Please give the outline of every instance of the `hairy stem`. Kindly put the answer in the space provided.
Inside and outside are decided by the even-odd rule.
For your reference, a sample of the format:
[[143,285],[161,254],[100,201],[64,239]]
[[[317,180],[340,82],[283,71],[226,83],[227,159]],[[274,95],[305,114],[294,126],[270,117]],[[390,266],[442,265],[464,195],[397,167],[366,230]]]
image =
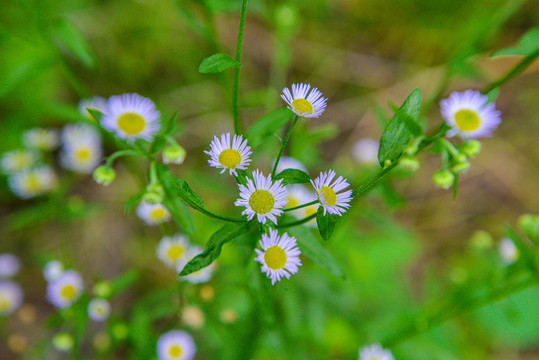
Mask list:
[[299,118],[299,116],[295,115],[293,119],[292,123],[288,130],[284,140],[282,144],[277,157],[275,161],[274,168],[273,167],[271,178],[274,179],[276,171],[277,168],[284,149],[285,148],[293,130],[293,129]]
[[[232,103],[233,111],[234,128],[236,134],[242,134],[243,130],[243,126],[239,114],[238,104],[239,102],[239,84],[240,66],[235,67],[234,73],[233,96],[233,105]],[[241,57],[244,28],[246,14],[247,2],[249,0],[242,0],[242,4],[241,11],[239,28],[237,41],[236,52],[236,61],[241,64]]]

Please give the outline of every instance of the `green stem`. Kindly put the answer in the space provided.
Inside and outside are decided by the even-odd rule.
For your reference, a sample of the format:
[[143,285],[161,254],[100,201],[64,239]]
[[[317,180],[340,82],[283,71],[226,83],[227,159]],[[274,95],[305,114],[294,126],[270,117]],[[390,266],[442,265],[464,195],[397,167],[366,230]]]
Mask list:
[[290,208],[286,208],[282,210],[284,211],[291,211],[295,210],[319,203],[319,200],[313,200],[313,201],[294,207]]
[[284,140],[282,144],[277,157],[275,161],[274,168],[273,167],[271,178],[274,179],[276,171],[277,168],[284,149],[285,148],[293,130],[293,129],[299,118],[299,116],[295,115],[293,119],[292,123],[288,130]]
[[527,56],[521,61],[517,64],[503,76],[486,87],[483,91],[484,95],[507,82],[521,72],[525,70],[527,66],[533,62],[535,58],[539,56],[539,49],[533,53]]
[[150,184],[158,184],[160,183],[157,175],[157,163],[156,161],[152,161],[150,164],[149,174],[150,178]]
[[242,218],[235,218],[218,215],[211,212],[202,207],[195,203],[191,202],[189,202],[189,206],[194,209],[210,217],[224,221],[230,222],[234,222],[238,223],[247,222],[247,220]]
[[117,158],[125,156],[136,156],[138,157],[139,155],[136,151],[132,150],[121,150],[112,154],[108,157],[107,157],[105,165],[108,167],[111,167],[113,163]]
[[301,225],[310,221],[316,217],[316,213],[297,221],[289,223],[281,224],[276,226],[277,229],[281,229],[291,227],[297,226]]
[[[239,114],[238,104],[239,100],[239,79],[240,69],[241,65],[235,67],[234,74],[233,97],[233,115],[235,134],[242,134],[243,130],[243,126]],[[236,54],[236,61],[241,64],[241,57],[242,45],[244,29],[246,13],[247,3],[248,0],[242,0],[242,4],[241,11],[239,28],[237,41]]]

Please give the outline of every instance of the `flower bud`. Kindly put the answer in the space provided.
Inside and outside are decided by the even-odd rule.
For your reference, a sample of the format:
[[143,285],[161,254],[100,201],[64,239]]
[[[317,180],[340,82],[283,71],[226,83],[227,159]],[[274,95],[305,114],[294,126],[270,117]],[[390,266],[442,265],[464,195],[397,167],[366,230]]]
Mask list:
[[473,140],[473,139],[465,142],[461,148],[461,151],[467,156],[471,158],[472,158],[478,155],[480,151],[482,146],[480,142],[477,140]]
[[107,281],[99,281],[101,282],[97,282],[94,286],[93,291],[95,295],[96,296],[100,298],[109,298],[112,294],[112,288],[109,282]]
[[488,249],[492,247],[494,242],[493,238],[491,234],[483,230],[479,230],[474,233],[470,239],[470,245],[475,248],[479,250]]
[[68,333],[59,333],[53,337],[53,346],[58,350],[64,352],[68,352],[73,349],[74,344],[74,340],[72,336]]
[[183,163],[186,156],[186,151],[180,146],[176,144],[174,145],[170,145],[165,148],[162,153],[162,158],[164,163],[167,164],[171,163],[176,164],[181,164]]
[[416,156],[404,155],[406,156],[402,156],[399,162],[399,166],[403,169],[413,172],[417,171],[419,169],[420,165],[420,164]]
[[534,239],[538,237],[539,235],[539,217],[538,215],[528,214],[524,214],[519,217],[518,221],[519,225],[526,234],[530,239]]
[[161,184],[155,183],[153,184],[149,184],[146,188],[146,192],[143,197],[143,200],[150,204],[153,204],[162,203],[163,200],[165,195],[164,190]]
[[472,165],[467,161],[463,162],[460,162],[456,164],[452,167],[452,170],[453,172],[458,174],[466,172],[470,167]]
[[454,182],[455,176],[453,173],[446,169],[442,169],[434,173],[432,177],[432,180],[435,185],[441,188],[446,189],[450,188]]
[[112,327],[111,332],[115,340],[120,341],[125,340],[129,334],[129,330],[126,324],[122,323],[117,323]]
[[115,179],[116,175],[115,171],[111,168],[105,165],[101,165],[94,170],[93,176],[95,181],[100,184],[104,186],[106,186],[110,184]]

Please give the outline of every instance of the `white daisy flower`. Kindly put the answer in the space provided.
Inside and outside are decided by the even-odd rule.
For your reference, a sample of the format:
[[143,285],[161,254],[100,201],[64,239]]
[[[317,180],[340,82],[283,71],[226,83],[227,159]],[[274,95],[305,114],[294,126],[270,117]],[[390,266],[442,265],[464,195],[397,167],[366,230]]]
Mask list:
[[88,109],[99,111],[103,114],[106,112],[107,105],[107,101],[105,98],[98,96],[94,96],[94,97],[81,100],[78,105],[78,109],[80,114],[88,120],[95,121],[95,119],[88,111]]
[[518,260],[520,254],[518,249],[512,240],[508,238],[503,238],[499,244],[499,253],[502,260],[507,266],[513,263]]
[[104,115],[101,120],[101,125],[106,129],[115,133],[118,138],[129,141],[133,141],[137,139],[144,139],[150,142],[155,133],[159,131],[160,127],[160,113],[156,110],[154,102],[149,99],[133,93],[134,94],[126,94],[110,97],[107,102],[107,107]]
[[23,293],[21,287],[17,283],[9,281],[4,282],[0,282],[0,316],[6,316],[11,314],[21,306],[23,298]]
[[294,274],[298,273],[298,267],[302,265],[299,256],[301,253],[297,246],[295,238],[284,233],[279,237],[277,230],[269,228],[270,235],[263,234],[260,243],[262,250],[255,249],[258,256],[254,259],[261,264],[261,271],[267,275],[271,280],[273,286],[276,281],[280,281],[284,277],[288,279]]
[[[293,208],[303,204],[311,202],[317,199],[317,197],[315,193],[308,190],[305,186],[297,184],[287,185],[287,198],[288,202],[285,208]],[[311,205],[298,209],[290,211],[293,216],[299,219],[302,219],[311,215],[317,212],[319,204],[314,204],[316,205]],[[317,225],[314,219],[307,223],[310,227],[312,224]]]
[[352,154],[353,159],[358,163],[364,165],[370,165],[377,164],[378,160],[379,142],[373,139],[368,138],[364,138],[359,140],[353,145]]
[[[281,156],[279,163],[276,170],[276,174],[278,174],[287,169],[295,169],[307,172],[307,170],[305,166],[298,160],[294,158],[285,156]],[[274,160],[272,167],[274,166],[275,162]]]
[[11,174],[26,170],[32,167],[38,161],[39,157],[37,153],[32,150],[15,150],[7,152],[3,154],[0,160],[0,165],[3,172],[7,174]]
[[4,253],[0,255],[0,278],[10,278],[18,274],[20,269],[21,265],[20,261],[18,257],[10,253]]
[[23,199],[28,199],[45,193],[53,189],[57,184],[57,178],[52,168],[46,165],[42,165],[32,169],[28,169],[12,175],[8,179],[8,184],[12,192],[19,197]]
[[296,115],[309,118],[317,118],[323,113],[326,107],[327,99],[323,97],[321,92],[316,88],[311,89],[310,84],[292,84],[292,93],[286,86],[283,90],[282,99],[289,105],[289,109],[293,111]]
[[80,296],[84,288],[82,279],[78,273],[71,270],[63,272],[56,280],[48,283],[47,288],[47,296],[49,301],[55,306],[59,308],[66,308],[76,301]]
[[147,224],[151,226],[155,226],[165,222],[169,221],[171,217],[170,213],[165,206],[159,203],[154,204],[150,204],[144,201],[141,201],[136,210],[137,216],[141,219]]
[[[216,262],[214,262],[209,265],[197,271],[185,276],[180,277],[181,280],[187,281],[193,284],[199,284],[208,282],[212,277],[214,271],[216,267]],[[186,257],[187,259],[186,264],[190,261],[196,256],[203,252],[202,248],[196,245],[193,245],[188,249]],[[179,272],[181,272],[185,266],[185,264],[180,268],[175,269]]]
[[189,242],[185,236],[177,234],[172,237],[163,237],[158,245],[157,250],[157,254],[158,258],[168,266],[175,269],[182,268],[184,267],[188,260]]
[[254,181],[247,177],[247,186],[239,184],[240,198],[235,203],[236,206],[243,206],[247,208],[241,213],[248,216],[249,221],[256,215],[257,219],[260,223],[266,223],[266,218],[277,224],[277,216],[281,215],[283,211],[281,210],[287,201],[286,198],[287,195],[285,186],[282,185],[282,178],[272,183],[270,174],[266,177],[256,169],[253,173]]
[[324,208],[324,215],[328,212],[331,214],[342,216],[350,206],[350,202],[352,199],[352,190],[348,190],[343,192],[339,192],[349,187],[348,183],[341,175],[335,180],[333,180],[337,174],[332,170],[325,172],[320,173],[319,177],[314,180],[310,180],[317,194],[322,207]]
[[380,344],[375,344],[368,346],[366,346],[360,349],[359,354],[359,360],[394,360],[392,353],[388,350],[383,349]]
[[449,137],[459,133],[464,137],[469,139],[476,138],[489,137],[501,122],[500,112],[496,110],[494,103],[488,103],[488,96],[482,95],[479,91],[469,90],[462,92],[452,92],[449,97],[440,101],[440,107],[442,116],[451,129],[448,133]]
[[95,321],[102,321],[107,320],[109,316],[111,311],[111,307],[109,302],[102,298],[94,298],[89,302],[88,309],[88,313],[90,318]]
[[211,157],[209,161],[210,166],[223,169],[221,172],[222,173],[228,170],[230,175],[237,175],[236,170],[245,170],[252,160],[249,157],[252,152],[251,147],[247,145],[247,140],[243,140],[242,135],[233,135],[232,138],[230,133],[222,134],[220,139],[215,136],[210,145],[210,151],[203,151]]
[[48,262],[47,263],[43,270],[43,275],[46,281],[49,282],[53,281],[59,278],[64,271],[64,264],[57,260],[52,260]]
[[157,345],[157,355],[159,360],[189,360],[193,359],[196,352],[196,346],[192,337],[187,332],[179,330],[172,330],[161,335],[158,340]]
[[51,129],[35,128],[25,131],[23,134],[23,144],[28,148],[46,151],[50,151],[55,149],[59,144],[59,140],[58,131]]
[[80,173],[90,174],[101,163],[103,151],[99,132],[91,126],[80,124],[75,125],[65,125],[61,136],[63,145],[60,154],[60,163],[65,168]]

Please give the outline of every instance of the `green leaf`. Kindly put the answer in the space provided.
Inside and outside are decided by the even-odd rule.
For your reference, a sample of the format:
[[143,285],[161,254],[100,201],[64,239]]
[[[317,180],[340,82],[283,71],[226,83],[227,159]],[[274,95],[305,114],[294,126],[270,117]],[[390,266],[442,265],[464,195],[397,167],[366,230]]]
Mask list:
[[334,230],[336,223],[340,217],[340,216],[332,214],[327,213],[324,216],[324,210],[321,205],[318,209],[316,216],[316,220],[320,234],[325,241],[329,240]]
[[499,94],[500,89],[498,88],[500,87],[496,87],[487,94],[488,99],[488,103],[494,103],[496,100]]
[[379,162],[383,167],[388,159],[392,164],[401,156],[409,142],[414,138],[422,134],[423,130],[421,125],[418,119],[419,115],[421,100],[421,93],[419,89],[415,89],[407,98],[399,109],[395,113],[390,122],[386,125],[380,141],[380,147],[378,155]]
[[199,195],[194,192],[189,186],[185,180],[175,178],[175,187],[179,195],[184,202],[188,205],[194,207],[199,207],[203,208],[203,202]]
[[251,125],[247,132],[247,137],[251,146],[254,147],[258,146],[269,138],[273,136],[274,133],[291,120],[294,114],[290,109],[284,107],[275,110],[267,114]]
[[198,69],[200,73],[218,73],[222,72],[227,69],[238,66],[239,68],[240,63],[229,56],[225,54],[218,53],[210,56],[204,59],[201,63]]
[[226,243],[233,240],[239,236],[249,232],[253,229],[253,225],[250,221],[249,223],[234,223],[226,224],[214,233],[209,240],[203,252],[192,259],[184,268],[179,275],[182,276],[188,275],[201,269],[211,264],[214,260],[218,258],[220,254],[222,246]]
[[297,227],[289,230],[289,232],[296,237],[298,245],[303,255],[304,255],[336,277],[345,278],[343,270],[339,264],[331,254],[316,237],[313,232],[313,230],[305,227]]
[[518,45],[497,51],[490,56],[492,57],[504,55],[524,55],[526,56],[531,55],[539,51],[539,27],[534,27],[527,31],[519,40]]
[[103,115],[103,113],[99,112],[99,111],[87,108],[86,109],[91,116],[99,123]]
[[60,44],[59,45],[76,58],[86,67],[90,68],[95,65],[95,60],[86,41],[80,32],[68,19],[62,18],[54,23],[52,26],[52,30],[53,36],[57,39]]
[[275,176],[275,180],[282,179],[284,179],[283,180],[282,184],[286,185],[287,184],[304,183],[308,183],[311,179],[309,175],[302,171],[297,169],[286,169],[282,171],[282,172]]
[[124,211],[126,214],[130,212],[135,205],[140,202],[140,201],[143,197],[147,189],[143,188],[129,199],[125,206]]

